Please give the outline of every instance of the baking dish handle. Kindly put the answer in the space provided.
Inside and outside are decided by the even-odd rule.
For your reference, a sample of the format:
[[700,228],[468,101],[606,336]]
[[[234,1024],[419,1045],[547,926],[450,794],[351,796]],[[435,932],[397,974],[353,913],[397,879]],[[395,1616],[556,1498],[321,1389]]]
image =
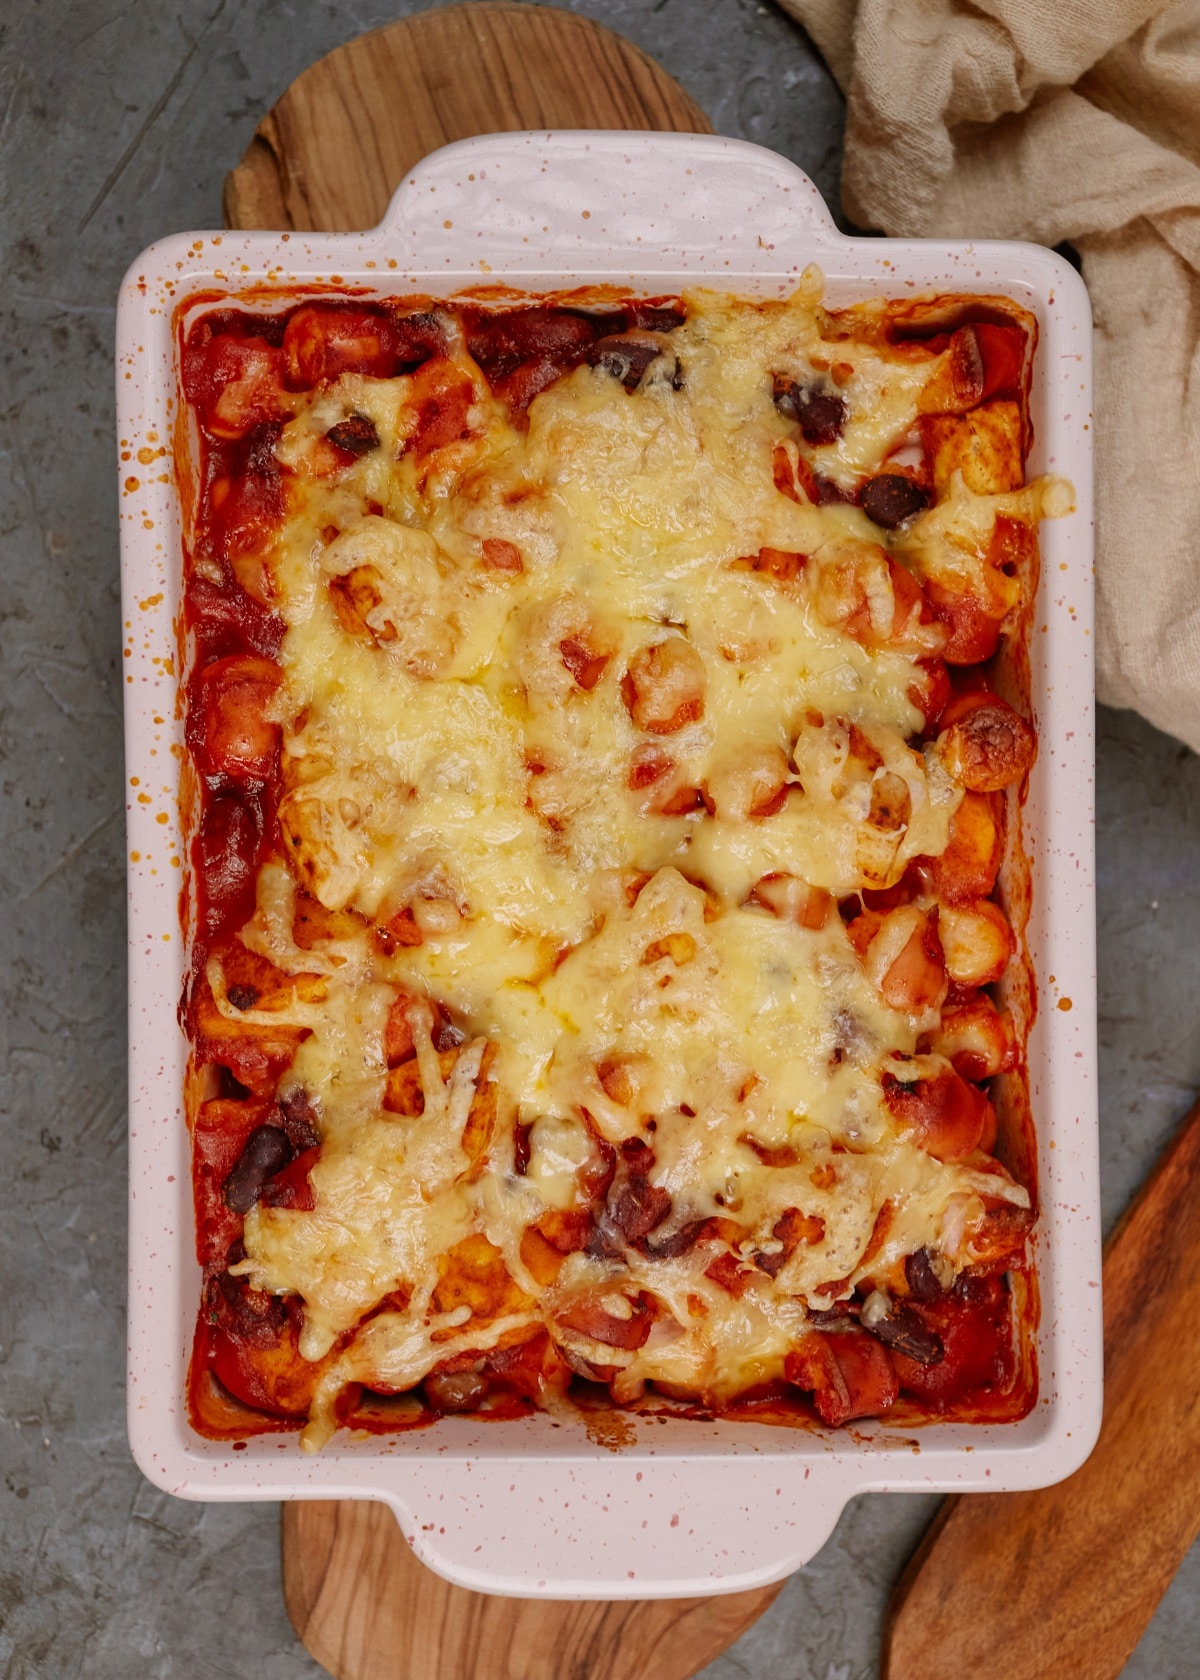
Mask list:
[[565,131],[490,135],[455,143],[428,155],[400,184],[376,233],[403,268],[429,270],[429,252],[445,247],[451,229],[458,262],[468,241],[481,270],[544,272],[570,269],[648,272],[686,268],[690,277],[805,266],[819,247],[845,244],[817,188],[801,170],[777,154],[747,142],[709,135],[612,131]]
[[829,1461],[747,1456],[644,1458],[616,1455],[599,1459],[476,1459],[468,1466],[408,1461],[391,1487],[377,1489],[392,1507],[406,1540],[423,1563],[458,1586],[474,1591],[527,1598],[628,1599],[707,1596],[762,1587],[784,1578],[809,1561],[827,1540],[854,1486],[845,1475],[822,1475]]

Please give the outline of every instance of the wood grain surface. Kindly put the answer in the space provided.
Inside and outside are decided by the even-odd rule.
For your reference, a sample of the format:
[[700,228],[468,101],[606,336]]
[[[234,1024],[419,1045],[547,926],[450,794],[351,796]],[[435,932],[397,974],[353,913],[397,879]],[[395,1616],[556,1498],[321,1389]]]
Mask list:
[[340,1680],[566,1680],[685,1680],[737,1638],[772,1602],[780,1586],[706,1598],[614,1603],[597,1601],[568,1603],[493,1597],[454,1588],[417,1563],[388,1507],[359,1500],[286,1504],[283,1511],[284,1594],[291,1621],[312,1655]]
[[1112,1680],[1120,1673],[1200,1527],[1200,1195],[1200,1106],[1193,1111],[1110,1242],[1104,1263],[1105,1409],[1099,1444],[1082,1469],[1056,1487],[1028,1493],[963,1496],[947,1501],[894,1593],[885,1648],[884,1680]]
[[534,129],[593,128],[712,132],[705,114],[676,83],[636,46],[580,15],[508,0],[481,1],[419,14],[361,35],[323,58],[296,79],[260,124],[244,158],[225,180],[225,215],[229,227],[340,231],[362,230],[378,223],[396,186],[416,161],[444,144],[481,133]]
[[[711,132],[702,110],[639,49],[585,18],[544,7],[483,1],[406,18],[351,41],[315,64],[294,82],[260,124],[243,162],[226,178],[225,211],[229,227],[348,231],[375,226],[406,170],[440,145],[478,133],[571,126]],[[495,1598],[454,1588],[416,1561],[388,1506],[362,1501],[286,1504],[282,1524],[284,1590],[289,1616],[312,1656],[340,1680],[655,1680],[684,1680],[717,1656],[770,1605],[780,1586],[704,1599],[570,1603]]]

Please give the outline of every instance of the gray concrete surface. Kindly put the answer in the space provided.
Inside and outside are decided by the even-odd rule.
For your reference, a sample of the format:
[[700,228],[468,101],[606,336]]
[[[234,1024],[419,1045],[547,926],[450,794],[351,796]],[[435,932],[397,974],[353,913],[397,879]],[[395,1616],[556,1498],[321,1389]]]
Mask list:
[[[0,0],[0,620],[1,895],[0,1080],[4,1162],[0,1232],[0,1674],[7,1680],[311,1680],[320,1673],[293,1636],[280,1600],[276,1507],[188,1505],[151,1490],[129,1460],[123,1426],[124,1145],[122,772],[111,354],[114,291],[129,259],[159,234],[218,223],[222,174],[239,159],[259,115],[307,63],[350,35],[417,7],[401,0],[311,4],[281,0]],[[1200,1018],[1195,954],[1200,943],[1200,761],[1130,715],[1104,715],[1099,753],[1102,1076],[1105,1210],[1111,1223],[1200,1085]],[[705,106],[719,131],[764,142],[794,158],[836,199],[841,103],[801,31],[756,0],[584,0],[580,7],[651,50]],[[773,1610],[706,1674],[711,1680],[869,1680],[877,1671],[881,1617],[891,1585],[937,1501],[873,1495],[853,1504],[820,1557],[786,1587]],[[1200,1552],[1192,1552],[1127,1670],[1130,1680],[1185,1680],[1200,1670]]]

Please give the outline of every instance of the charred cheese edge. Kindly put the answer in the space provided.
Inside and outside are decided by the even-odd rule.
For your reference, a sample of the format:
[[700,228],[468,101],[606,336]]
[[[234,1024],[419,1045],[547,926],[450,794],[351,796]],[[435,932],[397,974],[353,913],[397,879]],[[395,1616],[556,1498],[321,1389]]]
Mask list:
[[[797,444],[772,399],[771,375],[828,367],[816,277],[789,301],[762,305],[697,291],[665,355],[631,392],[601,368],[579,367],[538,396],[518,431],[459,342],[452,354],[475,388],[469,436],[422,459],[404,447],[415,426],[413,380],[349,376],[301,400],[276,452],[293,474],[289,519],[269,563],[285,632],[275,713],[282,726],[286,864],[266,864],[243,942],[285,971],[324,977],[317,994],[271,1016],[309,1029],[284,1083],[307,1089],[323,1127],[312,1211],[254,1206],[238,1271],[254,1288],[302,1298],[302,1355],[328,1363],[302,1443],[313,1450],[329,1437],[345,1384],[403,1391],[452,1358],[546,1326],[568,1356],[615,1371],[613,1394],[636,1395],[647,1380],[717,1405],[774,1378],[814,1312],[923,1246],[956,1259],[987,1201],[1029,1202],[991,1158],[942,1164],[898,1132],[880,1096],[886,1058],[913,1055],[927,1023],[888,1007],[863,970],[836,912],[815,932],[748,901],[761,876],[784,870],[835,896],[898,881],[910,859],[941,853],[961,794],[932,753],[907,744],[923,722],[909,695],[920,650],[867,649],[815,613],[810,592],[750,569],[746,559],[773,548],[820,567],[887,541],[855,505],[797,502],[775,487],[774,452]],[[651,1182],[670,1196],[670,1231],[708,1217],[734,1223],[749,1275],[737,1298],[705,1274],[719,1248],[704,1240],[672,1259],[625,1244],[567,1255],[553,1284],[538,1284],[522,1258],[522,1236],[546,1214],[582,1205],[579,1171],[598,1133],[612,1146],[641,1136],[655,1152]],[[847,419],[840,439],[806,455],[835,484],[873,472],[913,434],[928,365],[885,360],[866,342],[837,342]],[[1062,487],[1041,483],[1002,498],[955,492],[915,523],[905,540],[920,569],[962,568],[1001,508],[1031,519],[1060,508]],[[663,816],[630,780],[636,754],[668,755],[679,787],[736,787],[740,767],[767,751],[786,760],[789,786],[780,808],[760,818],[705,806]],[[703,711],[662,737],[636,729],[621,683],[638,651],[680,639],[700,657]],[[494,1313],[436,1306],[440,1261],[478,1234],[500,1254],[514,1289]],[[418,1000],[410,1009],[424,1109],[415,1119],[386,1110],[386,1018],[402,991]],[[561,1323],[570,1302],[586,1296],[625,1314],[643,1291],[659,1304],[654,1330],[639,1349],[615,1349]],[[315,441],[349,413],[371,419],[382,446],[329,478],[306,470]],[[292,929],[298,883],[331,911],[353,910],[339,936],[299,950]],[[498,1117],[481,1172],[462,1147],[470,1106],[484,1078],[494,1085]],[[885,837],[869,830],[871,781],[888,773],[906,784],[908,820]],[[785,1209],[801,1209],[809,1235],[774,1274],[753,1265]],[[449,1074],[429,1043],[426,997],[444,1006],[468,1034]],[[371,927],[411,910],[423,942],[384,953]],[[601,663],[585,688],[564,662],[563,643],[583,647]],[[875,769],[847,774],[851,725],[872,744]],[[519,551],[520,572],[486,564],[488,538]],[[616,1063],[632,1074],[617,1103],[596,1070]],[[516,1127],[530,1127],[528,1169],[515,1170]],[[885,1205],[891,1222],[864,1264]],[[215,975],[216,1006],[234,1015]]]

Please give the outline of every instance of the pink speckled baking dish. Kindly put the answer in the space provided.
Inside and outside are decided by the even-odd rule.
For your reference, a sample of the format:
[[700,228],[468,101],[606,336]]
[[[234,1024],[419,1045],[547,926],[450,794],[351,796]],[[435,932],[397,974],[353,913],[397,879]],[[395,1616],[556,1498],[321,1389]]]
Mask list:
[[[178,235],[152,246],[132,266],[121,291],[117,355],[127,727],[130,997],[130,1243],[128,1427],[135,1458],[152,1482],[180,1496],[206,1499],[373,1498],[389,1502],[418,1556],[469,1589],[532,1596],[637,1598],[747,1589],[783,1577],[817,1552],[849,1498],[864,1490],[1023,1489],[1065,1478],[1094,1444],[1101,1412],[1100,1242],[1095,1084],[1090,306],[1079,276],[1057,256],[1036,246],[845,239],[810,181],[783,158],[745,143],[686,134],[565,133],[492,136],[451,146],[426,159],[397,191],[383,224],[368,233],[336,236],[260,233]],[[811,261],[824,269],[832,302],[937,291],[1005,293],[1036,314],[1041,332],[1031,400],[1036,441],[1029,470],[1062,473],[1075,484],[1077,512],[1042,526],[1042,586],[1031,638],[1031,696],[1042,743],[1023,816],[1033,884],[1028,943],[1041,995],[1028,1049],[1042,1216],[1035,1248],[1041,1294],[1039,1402],[1023,1421],[1001,1425],[933,1424],[899,1434],[884,1422],[841,1433],[732,1422],[630,1420],[619,1452],[594,1443],[584,1426],[543,1416],[497,1425],[460,1417],[395,1437],[338,1437],[315,1458],[301,1454],[294,1434],[251,1437],[242,1450],[196,1436],[186,1419],[185,1382],[201,1276],[195,1261],[183,1089],[187,1048],[176,1013],[186,961],[179,910],[185,846],[178,801],[182,732],[175,622],[180,611],[182,507],[171,456],[179,405],[175,312],[269,286],[276,307],[330,282],[378,295],[454,293],[487,284],[538,292],[597,283],[658,296],[701,282],[756,296],[785,296]]]

